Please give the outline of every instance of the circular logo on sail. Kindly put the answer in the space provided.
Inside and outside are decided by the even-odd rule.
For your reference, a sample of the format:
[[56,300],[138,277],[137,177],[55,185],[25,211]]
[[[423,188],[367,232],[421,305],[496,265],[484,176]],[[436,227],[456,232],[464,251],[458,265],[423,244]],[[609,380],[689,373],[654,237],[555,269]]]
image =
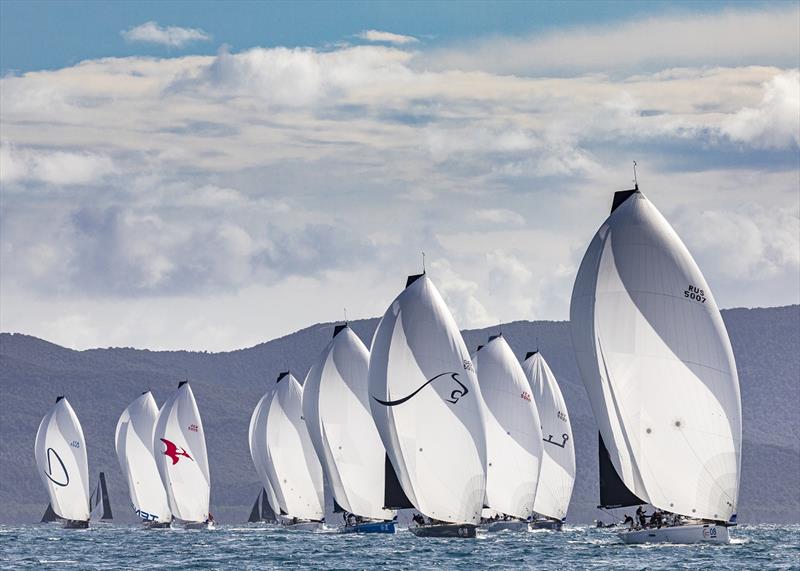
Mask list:
[[[70,480],[69,475],[63,461],[58,454],[53,448],[47,448],[47,470],[45,474],[49,480],[58,486],[64,487],[68,485]],[[52,462],[54,457],[57,463]]]
[[186,452],[184,448],[180,448],[171,441],[163,438],[159,439],[164,443],[166,448],[163,452],[164,455],[170,457],[172,461],[172,465],[177,464],[180,459],[180,457],[184,457],[190,460],[194,461],[190,455]]
[[410,394],[405,397],[395,400],[385,401],[373,396],[373,399],[384,406],[394,406],[402,404],[412,398],[428,385],[441,378],[449,378],[456,383],[457,387],[451,391],[450,398],[445,399],[448,403],[456,404],[460,398],[470,393],[468,389],[458,378],[460,373],[454,372],[445,372],[437,375],[428,380]]

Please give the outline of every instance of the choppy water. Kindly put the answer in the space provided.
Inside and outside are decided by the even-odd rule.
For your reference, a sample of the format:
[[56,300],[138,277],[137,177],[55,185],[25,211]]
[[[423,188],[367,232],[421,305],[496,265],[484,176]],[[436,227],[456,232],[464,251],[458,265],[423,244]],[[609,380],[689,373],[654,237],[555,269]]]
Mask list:
[[4,569],[269,569],[420,569],[425,568],[462,569],[670,569],[699,568],[796,569],[800,568],[800,526],[744,525],[732,530],[732,545],[676,546],[672,545],[632,546],[622,544],[612,531],[583,527],[567,527],[561,532],[538,531],[534,532],[486,534],[472,540],[418,538],[404,530],[395,535],[347,535],[290,531],[264,526],[222,526],[214,531],[152,530],[102,524],[88,530],[65,530],[55,526],[0,526],[0,566]]

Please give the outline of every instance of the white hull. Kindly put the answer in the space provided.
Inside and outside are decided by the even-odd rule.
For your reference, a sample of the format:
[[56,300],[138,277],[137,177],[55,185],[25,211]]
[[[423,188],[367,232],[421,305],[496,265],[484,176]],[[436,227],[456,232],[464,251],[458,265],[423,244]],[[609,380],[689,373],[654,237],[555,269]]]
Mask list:
[[619,534],[623,541],[629,544],[662,543],[687,544],[698,543],[712,543],[725,544],[729,543],[728,527],[712,524],[699,524],[697,525],[689,525],[628,531],[623,532]]
[[497,521],[485,524],[485,528],[487,532],[512,531],[512,532],[529,531],[529,523],[526,521],[515,521]]

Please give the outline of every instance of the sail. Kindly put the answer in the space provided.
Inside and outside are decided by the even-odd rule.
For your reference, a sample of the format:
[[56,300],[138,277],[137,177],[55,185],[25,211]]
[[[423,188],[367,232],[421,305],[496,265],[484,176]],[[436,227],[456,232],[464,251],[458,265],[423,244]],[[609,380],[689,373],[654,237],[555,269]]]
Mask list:
[[261,520],[269,523],[273,523],[277,522],[276,512],[275,511],[270,503],[269,497],[268,493],[266,489],[262,489],[261,498]]
[[113,519],[107,487],[104,472],[100,472],[98,482],[90,501],[91,520],[98,520],[109,521]]
[[177,390],[164,404],[157,418],[153,435],[153,452],[161,479],[167,494],[170,509],[175,518],[187,522],[204,522],[208,519],[210,496],[210,478],[206,445],[202,422],[193,393],[187,381],[180,383]]
[[272,520],[275,520],[274,514],[279,513],[281,509],[280,504],[270,482],[268,474],[269,465],[267,457],[266,425],[269,406],[272,396],[272,388],[258,402],[251,417],[249,432],[249,444],[252,460],[264,488],[264,492],[268,506],[273,515]]
[[572,494],[576,472],[575,450],[571,426],[564,400],[555,377],[543,356],[537,352],[527,354],[522,366],[536,404],[541,424],[543,440],[543,456],[538,488],[533,510],[542,515],[559,520],[565,518]]
[[59,518],[55,513],[50,502],[48,505],[39,523],[50,523],[58,520]]
[[477,351],[474,363],[486,409],[485,419],[487,468],[486,481],[486,506],[498,512],[523,519],[533,516],[543,451],[542,432],[536,404],[532,399],[527,378],[509,345],[501,335],[495,335],[481,348]]
[[157,406],[151,393],[147,391],[135,400],[124,410],[117,423],[115,438],[116,451],[121,470],[126,480],[134,511],[143,521],[166,522],[171,521],[171,513],[165,489],[161,479],[153,452],[153,433],[158,412]]
[[301,519],[319,521],[324,515],[323,480],[322,470],[309,436],[307,427],[302,415],[302,387],[294,376],[287,372],[279,376],[275,387],[265,402],[266,412],[266,459],[267,475],[278,501],[281,514]]
[[372,415],[393,468],[406,496],[419,511],[432,518],[453,523],[479,523],[484,498],[486,481],[485,466],[486,454],[481,393],[470,357],[455,321],[432,282],[424,274],[410,277],[404,290],[392,303],[384,315],[373,338],[369,368],[369,390]]
[[372,418],[369,407],[368,382],[369,353],[357,335],[345,325],[336,327],[333,338],[325,348],[309,371],[303,386],[303,413],[312,443],[332,490],[334,501],[334,511],[345,511],[361,516],[376,519],[392,519],[394,512],[384,509],[385,450]]
[[673,229],[646,197],[636,190],[617,195],[614,209],[592,240],[578,271],[571,301],[571,329],[577,360],[610,461],[624,485],[640,499],[659,508],[684,515],[715,520],[728,520],[736,511],[741,453],[741,409],[738,378],[731,346],[715,300],[699,268]]
[[53,407],[42,420],[39,426],[35,443],[35,454],[38,471],[48,493],[52,509],[57,516],[67,520],[89,521],[89,486],[87,453],[83,431],[77,416],[66,398],[60,396]]

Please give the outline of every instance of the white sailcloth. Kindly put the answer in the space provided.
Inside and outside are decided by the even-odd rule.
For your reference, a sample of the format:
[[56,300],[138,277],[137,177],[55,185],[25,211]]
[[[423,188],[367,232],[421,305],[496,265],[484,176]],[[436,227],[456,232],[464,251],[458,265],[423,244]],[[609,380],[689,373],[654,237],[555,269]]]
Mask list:
[[170,522],[172,517],[165,489],[160,477],[153,452],[153,433],[158,413],[157,405],[151,393],[147,391],[131,403],[120,416],[116,427],[115,442],[117,455],[122,472],[127,482],[130,497],[135,512],[143,521],[162,522]]
[[267,501],[275,514],[280,514],[280,504],[270,482],[268,474],[267,443],[266,427],[268,407],[272,396],[272,390],[269,390],[258,402],[251,417],[249,432],[249,443],[252,460],[266,493]]
[[536,404],[532,399],[528,382],[518,361],[502,335],[495,335],[476,354],[475,365],[485,405],[487,471],[486,480],[486,506],[498,512],[523,519],[533,515],[543,451],[542,432]]
[[35,446],[35,454],[38,471],[48,493],[52,509],[60,518],[77,521],[88,521],[90,516],[88,464],[86,445],[82,428],[74,411],[65,397],[59,397],[53,407],[42,420],[37,431]]
[[153,436],[153,452],[162,482],[166,490],[170,509],[175,518],[187,522],[205,522],[209,514],[210,492],[210,478],[206,445],[203,427],[198,408],[190,385],[185,381],[180,383],[178,389],[164,404],[157,418]]
[[391,519],[394,512],[384,509],[385,450],[369,410],[368,377],[369,353],[357,335],[348,326],[338,326],[330,342],[309,371],[303,386],[303,413],[313,445],[337,502],[347,512],[374,519]]
[[637,191],[619,204],[595,235],[584,257],[577,276],[571,302],[571,330],[578,363],[610,460],[625,485],[638,497],[659,508],[689,516],[727,521],[736,511],[741,453],[741,409],[738,377],[729,338],[708,284],[681,240],[653,204]]
[[543,454],[541,471],[533,510],[539,514],[559,520],[565,518],[573,491],[576,469],[574,442],[569,418],[564,400],[555,377],[544,358],[538,351],[527,357],[522,366],[530,385],[541,423],[543,438]]
[[266,441],[267,475],[278,500],[281,513],[286,516],[305,520],[320,521],[324,516],[324,505],[322,469],[311,442],[306,425],[302,415],[302,387],[295,377],[287,372],[280,375],[268,401],[268,409],[266,415]]
[[486,449],[481,393],[470,357],[455,321],[432,282],[424,275],[409,277],[406,289],[394,300],[382,318],[373,339],[369,369],[369,390],[372,415],[405,495],[420,512],[435,519],[456,523],[478,523],[485,495],[486,477],[485,469]]

